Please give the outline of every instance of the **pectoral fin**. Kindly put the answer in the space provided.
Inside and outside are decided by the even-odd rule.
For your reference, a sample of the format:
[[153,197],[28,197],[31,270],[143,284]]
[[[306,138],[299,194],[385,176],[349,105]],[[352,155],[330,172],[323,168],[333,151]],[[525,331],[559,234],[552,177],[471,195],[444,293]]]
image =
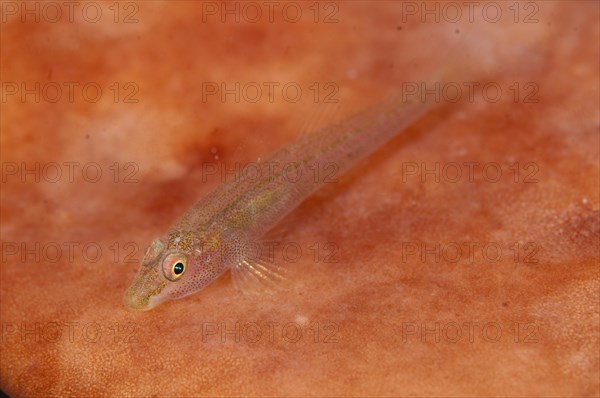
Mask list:
[[280,267],[273,266],[271,265],[267,266],[256,261],[250,262],[246,260],[242,260],[232,268],[232,280],[237,290],[245,294],[260,294],[265,292],[271,294],[284,290],[289,281]]
[[275,264],[273,257],[265,253],[258,255],[248,255],[246,251],[246,255],[239,257],[231,269],[232,273],[232,280],[237,290],[245,294],[257,294],[266,293],[273,294],[279,291],[286,290],[289,286],[289,271],[282,267]]

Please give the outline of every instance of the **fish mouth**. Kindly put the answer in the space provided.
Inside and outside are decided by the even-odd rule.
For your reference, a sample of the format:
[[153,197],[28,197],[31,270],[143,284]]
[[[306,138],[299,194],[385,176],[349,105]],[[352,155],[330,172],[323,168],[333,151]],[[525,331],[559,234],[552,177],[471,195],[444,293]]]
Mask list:
[[125,306],[132,310],[139,311],[147,311],[152,309],[165,301],[166,301],[166,297],[161,297],[157,295],[168,282],[163,282],[153,292],[144,294],[140,294],[140,291],[136,288],[135,284],[129,288],[126,292],[124,297],[123,302]]
[[129,288],[126,293],[123,300],[124,305],[128,308],[132,310],[139,311],[147,311],[151,309],[156,305],[151,305],[151,301],[148,297],[140,296],[133,288]]
[[162,289],[169,283],[166,281],[161,281],[156,270],[151,268],[149,269],[141,268],[132,284],[127,290],[123,299],[123,302],[125,306],[132,310],[139,311],[147,311],[155,307],[165,299],[158,296]]

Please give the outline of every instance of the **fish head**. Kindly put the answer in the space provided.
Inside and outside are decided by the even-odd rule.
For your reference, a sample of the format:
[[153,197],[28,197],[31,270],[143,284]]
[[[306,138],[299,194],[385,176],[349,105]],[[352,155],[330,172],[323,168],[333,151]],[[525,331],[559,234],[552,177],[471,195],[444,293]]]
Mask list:
[[165,237],[155,239],[147,249],[139,269],[131,285],[125,293],[124,304],[130,309],[143,311],[151,309],[167,301],[184,297],[199,291],[219,277],[225,270],[225,261],[219,250],[220,243],[214,239],[195,239],[193,233],[177,231],[169,234]]

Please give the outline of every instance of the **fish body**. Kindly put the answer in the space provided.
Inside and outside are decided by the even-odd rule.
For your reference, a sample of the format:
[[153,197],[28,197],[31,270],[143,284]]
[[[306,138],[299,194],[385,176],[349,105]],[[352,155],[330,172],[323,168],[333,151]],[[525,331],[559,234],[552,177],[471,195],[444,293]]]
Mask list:
[[314,133],[300,136],[297,140],[273,153],[269,158],[257,164],[251,176],[245,175],[224,183],[202,198],[182,215],[163,236],[154,240],[147,250],[138,273],[125,295],[124,302],[131,309],[148,310],[163,302],[184,297],[199,291],[231,268],[234,281],[239,287],[255,282],[268,287],[282,277],[276,268],[250,258],[248,248],[270,230],[285,216],[317,189],[332,181],[359,161],[370,154],[419,117],[431,106],[431,102],[392,98]]

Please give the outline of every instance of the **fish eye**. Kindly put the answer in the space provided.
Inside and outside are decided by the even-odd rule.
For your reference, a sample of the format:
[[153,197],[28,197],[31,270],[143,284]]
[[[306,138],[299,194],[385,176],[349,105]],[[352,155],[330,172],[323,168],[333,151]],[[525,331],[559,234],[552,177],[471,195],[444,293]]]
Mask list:
[[146,266],[152,265],[158,258],[163,251],[165,246],[163,242],[160,238],[156,238],[150,245],[146,250],[143,260],[142,259],[142,264]]
[[179,262],[178,262],[174,264],[173,269],[173,273],[176,275],[182,274],[183,273],[185,268],[183,263]]
[[184,255],[177,253],[179,254],[172,254],[166,257],[163,264],[163,272],[166,278],[172,281],[177,281],[184,274],[187,265],[187,261]]

